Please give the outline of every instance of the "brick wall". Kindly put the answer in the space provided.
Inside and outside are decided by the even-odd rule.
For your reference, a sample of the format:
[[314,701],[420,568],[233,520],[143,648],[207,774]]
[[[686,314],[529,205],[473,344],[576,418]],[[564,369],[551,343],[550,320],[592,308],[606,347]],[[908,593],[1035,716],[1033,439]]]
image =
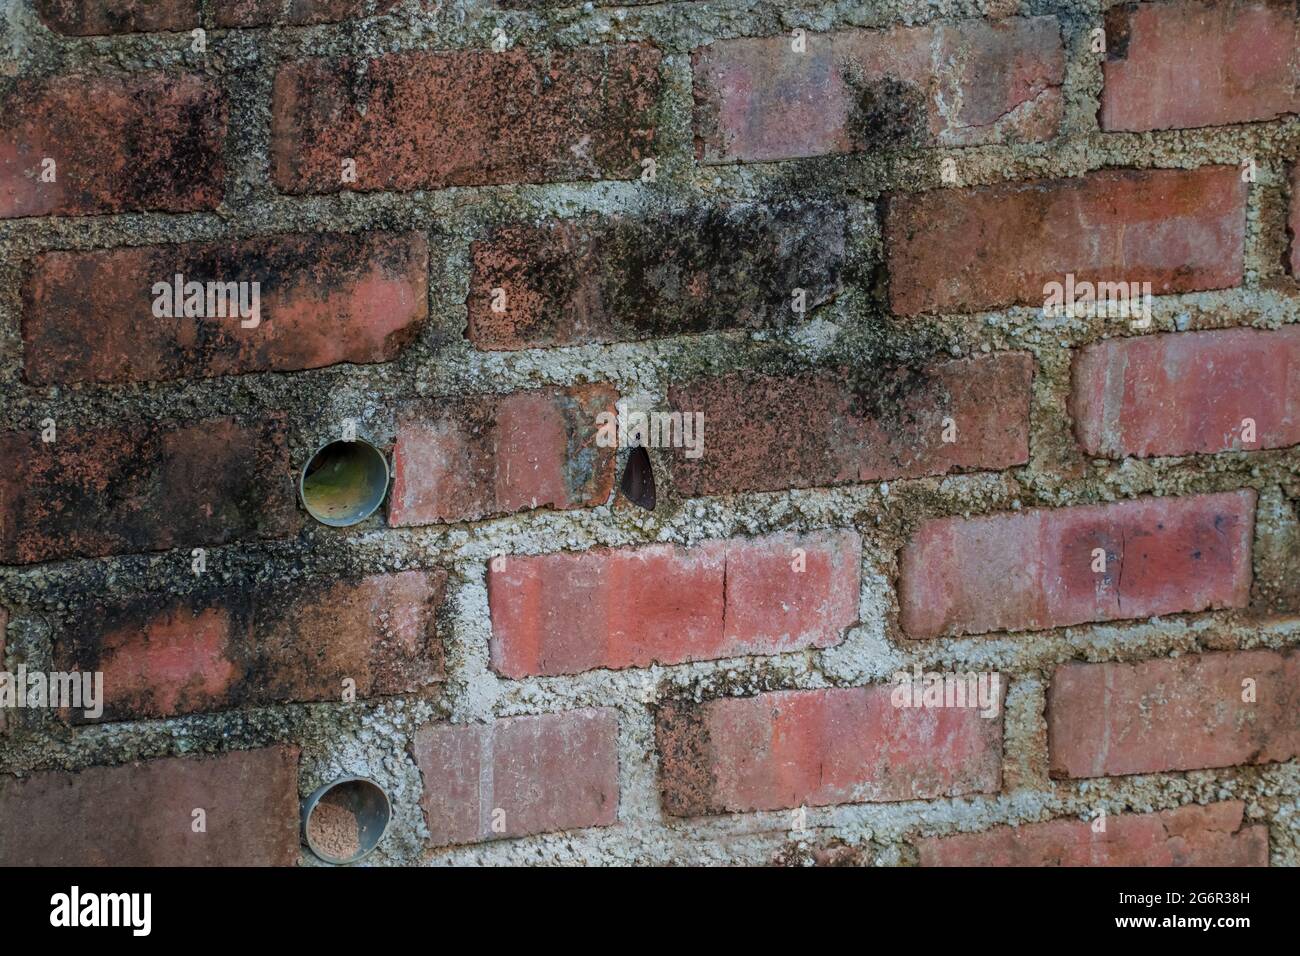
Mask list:
[[[0,18],[0,671],[102,673],[104,711],[0,707],[0,863],[315,864],[296,836],[299,799],[341,775],[369,776],[388,789],[395,819],[372,864],[485,863],[1229,864],[1300,863],[1300,19],[1291,0],[893,4],[359,0],[16,0]],[[380,449],[392,473],[385,504],[359,524],[327,528],[304,511],[298,479],[317,448],[354,433]],[[605,442],[609,418],[630,410],[703,418],[702,441],[637,452]],[[258,282],[257,314],[215,315],[183,282]],[[1046,308],[1084,286],[1149,294],[1134,314]],[[898,674],[946,676],[970,700],[904,688]]]

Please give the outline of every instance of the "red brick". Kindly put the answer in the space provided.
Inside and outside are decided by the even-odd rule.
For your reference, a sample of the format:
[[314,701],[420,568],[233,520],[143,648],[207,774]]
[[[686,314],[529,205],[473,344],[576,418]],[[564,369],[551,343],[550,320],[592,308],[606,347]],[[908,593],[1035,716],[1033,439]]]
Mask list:
[[1184,2],[1119,4],[1106,12],[1107,53],[1099,119],[1103,130],[1136,131],[1202,127],[1270,120],[1300,111],[1300,28],[1295,0],[1248,0],[1204,2]]
[[[1279,448],[1300,443],[1300,324],[1273,331],[1239,329],[1146,336],[1108,340],[1082,349],[1074,359],[1071,409],[1080,443],[1089,455],[1111,457],[1204,454],[1224,451]],[[1243,442],[1242,422],[1247,417],[1255,421],[1255,442]]]
[[706,162],[769,161],[916,144],[951,146],[1047,140],[1056,134],[1062,114],[1063,48],[1055,17],[1033,17],[990,23],[977,20],[875,31],[855,30],[808,35],[806,53],[793,52],[791,35],[721,40],[695,51],[693,59],[697,156]]
[[424,781],[422,806],[433,846],[472,843],[563,830],[612,825],[617,821],[619,793],[617,714],[612,709],[596,708],[531,717],[514,717],[485,724],[429,726],[416,732],[413,751]]
[[[668,545],[505,558],[489,566],[488,585],[493,634],[491,648],[493,668],[508,677],[569,674],[602,667],[614,669],[832,646],[840,642],[844,629],[857,620],[862,545],[857,533],[845,531],[709,542],[690,548]],[[795,549],[802,549],[802,571],[795,570]]]
[[[343,362],[370,363],[392,360],[417,334],[427,315],[427,244],[423,234],[374,234],[280,236],[221,243],[139,247],[95,252],[50,252],[36,258],[24,289],[25,377],[32,383],[159,381],[178,378],[318,368]],[[154,283],[171,286],[177,273],[187,282],[259,282],[260,312],[257,324],[246,328],[241,317],[154,317]]]
[[1006,184],[961,190],[949,189],[889,197],[885,229],[891,304],[894,314],[909,315],[931,312],[968,312],[1019,304],[1044,305],[1046,285],[1074,274],[1079,282],[1149,282],[1154,295],[1235,287],[1243,280],[1246,188],[1235,167],[1215,166],[1189,170],[1103,170],[1078,179]]
[[[0,866],[293,866],[299,858],[297,748],[277,746],[257,750],[232,752],[212,757],[167,758],[112,767],[97,767],[73,773],[58,771],[41,772],[23,779],[0,775]],[[194,809],[205,810],[206,832],[193,832]]]
[[[1253,650],[1185,656],[1134,663],[1065,664],[1057,668],[1049,687],[1047,710],[1049,756],[1052,776],[1080,778],[1224,767],[1288,761],[1300,754],[1300,657],[1294,651]],[[1253,680],[1255,701],[1244,701],[1246,678]]]
[[285,0],[223,0],[214,8],[215,22],[218,27],[249,27],[269,25],[305,25],[340,22],[358,17],[387,13],[399,0],[290,0],[287,11]]
[[566,509],[592,506],[607,501],[613,488],[615,449],[596,447],[597,415],[613,411],[617,395],[609,386],[594,385],[567,389],[547,388],[495,395],[412,403],[402,411],[393,456],[394,479],[388,518],[393,527],[464,521],[543,507]]
[[356,699],[417,692],[442,679],[443,655],[435,620],[445,593],[446,572],[436,572],[410,571],[330,581],[310,581],[279,587],[221,588],[178,599],[167,596],[142,596],[116,604],[99,604],[77,615],[67,632],[55,640],[55,659],[58,670],[104,672],[105,720],[164,717],[249,705],[343,700],[343,680],[353,680]]
[[1243,825],[1244,805],[1241,801],[1229,801],[1203,806],[1190,805],[1175,810],[1142,814],[1123,814],[1106,817],[1104,832],[1094,832],[1090,821],[1066,819],[923,840],[917,844],[921,866],[1224,866],[1268,866],[1268,827],[1261,824]]
[[[901,553],[899,591],[900,623],[911,638],[1061,627],[1085,622],[1137,618],[1226,607],[1244,607],[1249,599],[1255,494],[1250,490],[1179,498],[1149,498],[1102,505],[1030,510],[969,519],[945,518],[925,521]],[[1093,549],[1106,550],[1106,572],[1093,572]]]
[[[805,313],[833,299],[839,291],[848,226],[844,207],[818,202],[695,210],[648,220],[619,216],[509,226],[472,245],[473,272],[468,305],[470,338],[478,348],[503,350],[614,341],[731,329],[781,327],[801,319],[791,308],[795,289],[805,290]],[[506,292],[506,311],[493,312],[495,288]]]
[[298,527],[283,418],[277,414],[250,425],[227,417],[190,423],[158,422],[127,426],[58,426],[56,442],[42,443],[40,431],[0,432],[0,459],[7,464],[0,476],[0,563],[33,563],[52,559],[223,544],[246,538],[286,536]]
[[668,704],[659,711],[657,730],[663,797],[667,812],[680,816],[865,802],[902,801],[998,791],[1001,783],[1001,716],[985,718],[974,708],[899,708],[891,704],[891,686],[772,692],[748,698],[721,698],[701,703]]
[[[685,413],[703,412],[706,426],[702,456],[688,459],[683,449],[673,452],[672,485],[680,495],[691,496],[808,487],[1011,467],[1028,461],[1029,406],[1034,364],[1028,353],[1011,352],[938,363],[922,369],[824,369],[780,377],[743,373],[704,378],[669,387],[670,406]],[[954,420],[956,441],[944,442],[945,418]]]
[[[215,80],[195,74],[147,73],[124,78],[77,76],[18,81],[0,103],[0,218],[99,214],[143,210],[181,212],[215,209],[222,200],[225,170],[222,152],[226,131],[227,104]],[[43,160],[54,159],[56,182],[42,182]]]
[[[364,81],[358,81],[356,61],[310,59],[283,65],[275,78],[271,145],[273,177],[280,190],[293,193],[356,190],[409,190],[452,186],[631,178],[641,174],[640,160],[652,153],[661,54],[649,46],[621,45],[536,54],[523,50],[393,54],[370,60]],[[341,182],[341,160],[356,159],[356,183]]]
[[167,31],[185,31],[201,25],[199,0],[35,0],[36,10],[41,19],[49,28],[65,35],[86,36]]

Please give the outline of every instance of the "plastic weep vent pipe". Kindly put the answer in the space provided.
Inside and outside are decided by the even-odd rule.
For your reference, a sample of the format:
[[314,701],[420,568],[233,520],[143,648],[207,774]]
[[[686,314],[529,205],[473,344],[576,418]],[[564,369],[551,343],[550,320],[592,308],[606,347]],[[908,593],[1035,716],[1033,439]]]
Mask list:
[[319,522],[333,527],[343,527],[359,523],[375,512],[383,501],[387,490],[389,475],[387,459],[379,449],[364,439],[358,438],[350,441],[338,440],[325,444],[312,455],[300,476],[299,489],[303,504],[308,513]]
[[385,791],[373,781],[363,777],[345,777],[318,788],[303,802],[301,823],[303,840],[315,856],[326,862],[334,864],[346,864],[358,861],[375,849],[385,835],[391,819],[391,803]]

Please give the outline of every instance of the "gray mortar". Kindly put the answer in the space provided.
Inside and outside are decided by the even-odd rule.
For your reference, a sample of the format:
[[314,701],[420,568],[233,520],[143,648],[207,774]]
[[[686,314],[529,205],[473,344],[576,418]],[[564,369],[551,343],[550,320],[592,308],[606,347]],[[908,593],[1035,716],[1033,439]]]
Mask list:
[[[681,501],[662,478],[656,513],[610,504],[573,512],[538,511],[469,524],[387,530],[378,516],[350,530],[308,525],[299,538],[208,548],[208,573],[200,583],[190,572],[189,550],[0,568],[0,601],[12,611],[6,664],[49,661],[52,623],[86,597],[353,572],[448,566],[450,602],[444,621],[447,681],[427,694],[349,704],[290,705],[70,729],[48,716],[19,712],[0,748],[0,772],[25,773],[291,742],[301,747],[300,793],[347,773],[371,777],[388,789],[395,812],[389,836],[361,865],[421,864],[812,863],[827,851],[854,865],[912,864],[916,837],[1107,812],[1145,812],[1228,798],[1245,800],[1248,821],[1268,821],[1272,864],[1300,863],[1300,768],[1296,764],[1054,782],[1047,775],[1044,693],[1054,667],[1067,660],[1124,661],[1218,649],[1300,646],[1295,586],[1300,449],[1121,462],[1084,460],[1074,445],[1065,412],[1070,349],[1128,331],[1118,319],[1045,319],[1031,308],[894,320],[869,286],[882,254],[875,204],[887,191],[940,188],[940,160],[954,158],[962,186],[1073,176],[1104,167],[1190,167],[1255,158],[1259,181],[1250,189],[1245,286],[1238,290],[1157,298],[1152,331],[1288,325],[1300,314],[1296,284],[1284,275],[1286,166],[1300,151],[1300,121],[1144,134],[1100,134],[1096,121],[1102,69],[1086,42],[1107,3],[1060,0],[891,0],[887,2],[687,2],[526,12],[496,10],[488,0],[452,0],[427,11],[407,0],[392,15],[333,26],[209,32],[207,56],[190,53],[188,34],[61,39],[44,30],[25,0],[0,0],[0,90],[15,76],[185,67],[218,74],[232,98],[227,199],[216,213],[123,215],[0,221],[0,403],[6,428],[33,428],[48,415],[63,425],[285,410],[295,465],[352,417],[377,443],[391,440],[396,399],[606,381],[647,407],[663,407],[669,383],[697,372],[760,368],[779,374],[826,362],[873,368],[885,358],[909,363],[1009,349],[1026,349],[1036,358],[1030,465],[998,473]],[[154,384],[31,389],[20,382],[19,280],[32,255],[50,249],[91,249],[330,229],[413,229],[431,240],[430,321],[418,339],[393,363]],[[657,182],[566,183],[302,197],[279,196],[268,180],[271,81],[278,63],[304,56],[487,48],[498,25],[517,47],[545,48],[643,40],[664,51]],[[832,197],[847,202],[855,217],[849,265],[859,280],[795,328],[509,353],[476,353],[464,337],[469,243],[499,223],[785,198]],[[1046,144],[876,151],[786,163],[703,166],[694,161],[690,51],[714,39],[1012,14],[1058,16],[1067,46],[1063,135]],[[505,681],[489,670],[485,562],[496,556],[852,526],[864,535],[860,622],[832,649],[561,677]],[[1242,488],[1261,491],[1255,558],[1256,604],[1279,615],[1222,612],[1073,627],[1029,634],[910,641],[899,633],[894,589],[897,550],[922,518]],[[915,663],[927,668],[999,669],[1007,678],[1003,793],[981,797],[808,809],[804,833],[787,811],[678,820],[663,814],[657,792],[653,714],[663,700],[879,682]],[[620,806],[617,826],[429,850],[410,739],[431,720],[477,721],[585,707],[612,706],[619,712]]]

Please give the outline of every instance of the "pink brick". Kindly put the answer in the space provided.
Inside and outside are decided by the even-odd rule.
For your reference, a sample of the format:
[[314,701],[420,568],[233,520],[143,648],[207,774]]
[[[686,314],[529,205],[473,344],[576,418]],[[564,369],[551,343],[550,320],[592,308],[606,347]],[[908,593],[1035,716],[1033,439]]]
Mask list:
[[657,730],[663,797],[667,812],[680,816],[865,802],[913,800],[998,791],[1001,783],[1001,715],[986,719],[974,708],[901,708],[892,704],[893,686],[771,692],[748,698],[721,698],[699,703],[671,703],[659,710]]
[[1107,51],[1099,122],[1103,129],[1136,131],[1201,127],[1271,120],[1300,110],[1300,22],[1294,0],[1189,0],[1182,2],[1119,4],[1106,12]]
[[609,386],[595,385],[566,389],[546,388],[496,395],[412,403],[402,411],[393,457],[394,479],[388,520],[392,527],[463,521],[545,507],[564,509],[594,506],[608,500],[613,486],[615,449],[596,446],[597,418],[602,412],[613,413],[617,395]]
[[[256,750],[231,752],[215,756],[158,759],[112,767],[96,767],[77,772],[45,771],[23,778],[0,776],[0,866],[293,866],[299,860],[297,749],[283,745]],[[194,809],[204,809],[206,832],[194,832]]]
[[[1054,777],[1081,778],[1250,765],[1291,760],[1300,754],[1300,656],[1293,651],[1254,650],[1184,656],[1134,663],[1065,664],[1057,668],[1049,687],[1047,713],[1051,772]],[[1255,700],[1242,700],[1252,691]]]
[[274,703],[342,700],[345,680],[351,680],[356,699],[417,692],[442,679],[443,654],[435,622],[445,592],[446,572],[435,570],[296,582],[288,589],[265,586],[221,588],[182,598],[152,595],[84,609],[54,644],[58,670],[104,672],[104,720],[160,717]]
[[429,726],[416,732],[413,751],[424,781],[423,810],[433,846],[470,843],[570,829],[612,825],[617,821],[619,790],[616,711],[604,707],[530,717],[509,718],[486,724]]
[[[1080,442],[1089,455],[1110,457],[1209,454],[1223,451],[1280,448],[1300,443],[1300,324],[1273,331],[1238,329],[1112,339],[1081,349],[1074,361],[1071,411]],[[1255,441],[1246,443],[1242,424],[1247,418],[1255,422]]]
[[[1049,628],[1082,623],[1245,606],[1249,599],[1255,494],[1252,490],[1176,498],[1149,498],[1104,505],[1035,510],[967,519],[947,518],[925,521],[902,552],[899,593],[901,625],[910,638]],[[1105,572],[1093,572],[1094,549],[1105,550]]]
[[[150,381],[268,371],[292,371],[341,364],[391,361],[418,333],[427,315],[427,245],[423,234],[367,233],[277,236],[231,242],[138,247],[92,252],[52,252],[37,256],[24,287],[24,375],[33,384]],[[173,300],[171,319],[154,316],[154,283],[174,284],[177,273],[187,282],[259,283],[259,316],[245,321],[235,311],[238,300],[225,310],[229,318],[178,316]]]
[[791,35],[721,40],[694,52],[696,154],[706,162],[767,161],[876,149],[913,142],[948,146],[1047,139],[1055,135],[1062,113],[1064,59],[1058,23],[1054,17],[1014,18],[992,23],[977,20],[875,31],[855,30],[808,35],[806,52],[793,52]]
[[1076,179],[1004,184],[967,189],[943,189],[888,198],[885,231],[891,306],[895,315],[976,311],[1020,304],[1044,306],[1047,283],[1065,283],[1069,273],[1079,282],[1149,282],[1154,295],[1235,287],[1242,282],[1247,190],[1235,166],[1212,166],[1189,170],[1104,170]]
[[493,668],[510,678],[575,673],[599,667],[623,668],[831,646],[840,642],[845,628],[857,620],[861,554],[860,538],[851,531],[708,542],[691,548],[668,545],[505,558],[489,570],[488,583],[493,632],[491,647]]
[[1268,827],[1262,824],[1244,825],[1244,804],[1240,801],[1229,801],[1202,806],[1191,805],[1174,810],[1143,814],[1120,814],[1106,817],[1104,832],[1095,832],[1091,821],[1068,819],[1009,827],[999,827],[984,832],[925,839],[917,844],[921,866],[1070,866],[1134,867],[1139,866],[1216,866],[1235,867],[1268,865]]

